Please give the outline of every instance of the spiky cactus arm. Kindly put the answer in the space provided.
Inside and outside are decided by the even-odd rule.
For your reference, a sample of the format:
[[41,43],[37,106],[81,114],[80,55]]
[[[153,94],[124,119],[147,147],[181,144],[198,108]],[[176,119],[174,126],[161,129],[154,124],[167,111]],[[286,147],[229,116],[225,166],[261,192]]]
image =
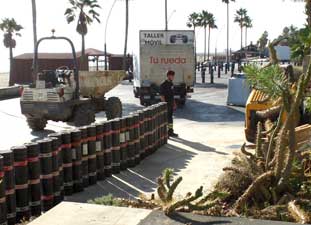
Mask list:
[[262,141],[262,123],[260,122],[258,122],[257,127],[256,139],[256,143],[255,156],[257,157],[261,157],[263,156],[262,145],[263,144]]
[[173,169],[168,168],[164,170],[163,173],[162,177],[164,178],[165,183],[168,189],[169,188],[171,187],[170,181],[172,177],[174,171],[173,170]]
[[300,208],[296,201],[290,201],[288,205],[288,210],[290,214],[296,221],[297,222],[303,224],[307,224],[311,222],[311,220],[310,216],[308,216],[306,212]]
[[175,212],[177,208],[179,208],[183,206],[188,206],[189,204],[190,203],[202,197],[203,193],[203,188],[201,185],[201,187],[197,189],[194,196],[191,195],[191,196],[186,197],[186,198],[176,202],[170,205],[165,209],[165,213],[166,215],[170,215],[174,212]]
[[[276,157],[275,155],[276,161],[275,170],[274,170],[277,180],[279,180],[281,176],[281,173],[284,167],[285,155],[285,153],[287,145],[286,145],[288,137],[287,134],[287,128],[284,123],[284,125],[279,134],[279,136],[276,145]],[[289,122],[284,122],[287,123]]]
[[166,203],[167,201],[166,202],[167,196],[167,191],[165,187],[164,182],[162,177],[159,177],[157,180],[158,185],[157,190],[158,195],[162,202]]
[[241,151],[244,155],[248,156],[252,159],[256,157],[251,153],[246,151],[246,143],[244,143],[241,147]]
[[241,211],[250,199],[256,194],[259,189],[260,191],[260,187],[263,186],[269,182],[270,182],[274,175],[274,173],[273,171],[269,171],[265,173],[256,178],[256,180],[250,185],[242,196],[236,201],[234,209],[237,213],[240,213]]
[[178,177],[173,183],[169,189],[167,193],[167,199],[166,197],[167,202],[168,202],[172,201],[173,195],[177,187],[180,183],[182,181],[182,177]]
[[279,183],[278,186],[279,189],[283,189],[288,180],[288,178],[290,175],[292,167],[292,164],[294,157],[296,149],[296,144],[295,127],[297,118],[295,118],[299,109],[303,96],[303,94],[310,80],[311,76],[311,62],[310,62],[308,67],[307,74],[303,74],[300,78],[298,84],[298,88],[296,92],[294,102],[292,106],[291,110],[287,118],[291,118],[290,122],[288,123],[289,129],[289,152],[288,156],[282,176],[282,178]]
[[265,165],[266,170],[268,170],[269,166],[269,165],[273,151],[273,150],[275,146],[275,136],[276,138],[282,126],[282,118],[284,111],[284,107],[282,107],[280,111],[279,117],[278,120],[276,127],[273,132],[270,138],[267,152],[266,156],[266,160]]
[[275,118],[277,118],[280,113],[281,109],[281,106],[276,106],[272,107],[268,109],[260,111],[257,111],[256,114],[260,119],[272,119],[274,122]]

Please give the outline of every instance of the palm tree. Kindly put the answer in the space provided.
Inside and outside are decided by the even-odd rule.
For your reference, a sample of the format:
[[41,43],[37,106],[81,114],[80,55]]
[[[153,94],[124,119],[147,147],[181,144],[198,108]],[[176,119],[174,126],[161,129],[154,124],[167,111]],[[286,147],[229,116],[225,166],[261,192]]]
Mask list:
[[227,61],[227,66],[229,62],[229,5],[230,1],[233,2],[236,0],[222,0],[223,3],[227,4],[227,57],[226,55]]
[[125,32],[125,43],[124,48],[123,63],[123,70],[125,71],[127,69],[126,66],[127,48],[128,37],[128,33],[129,17],[129,9],[128,0],[125,0],[126,6],[126,17]]
[[16,46],[16,41],[13,37],[13,35],[17,36],[21,36],[22,35],[18,32],[24,28],[16,22],[14,18],[10,19],[8,18],[4,18],[6,19],[2,19],[2,23],[0,23],[0,30],[4,32],[4,38],[3,42],[5,47],[10,49],[9,50],[10,68],[10,75],[9,84],[10,86],[13,85],[12,81],[12,77],[13,59],[13,48],[17,47]]
[[248,34],[247,32],[248,28],[252,28],[253,27],[252,20],[249,16],[246,16],[245,19],[244,23],[245,31],[245,46],[247,46],[247,34]]
[[247,10],[242,8],[238,9],[240,10],[237,10],[235,15],[234,22],[237,22],[239,24],[241,31],[241,51],[243,47],[243,29],[245,21],[245,17],[247,16]]
[[195,65],[197,60],[196,47],[196,27],[199,26],[199,21],[198,23],[199,15],[199,14],[195,12],[194,12],[192,13],[188,16],[188,18],[187,27],[191,28],[193,27],[195,38],[194,36],[194,41],[195,57]]
[[307,16],[307,24],[310,29],[311,27],[311,1],[309,0],[293,0],[291,1],[300,2],[304,1],[305,3],[305,13]]
[[77,22],[76,31],[81,35],[82,39],[82,60],[85,56],[85,35],[86,35],[88,31],[87,26],[90,25],[95,19],[99,24],[100,22],[99,17],[99,13],[98,13],[94,10],[101,8],[97,1],[98,0],[69,0],[71,7],[66,9],[65,14],[68,24],[72,22],[78,17]]
[[217,25],[215,23],[215,18],[213,14],[211,13],[209,13],[208,19],[207,23],[208,21],[208,27],[209,31],[208,36],[208,57],[207,57],[209,61],[210,51],[210,39],[211,29],[215,29],[216,28],[217,30]]
[[[34,49],[34,53],[35,51],[35,50],[37,42],[37,27],[36,23],[37,19],[36,4],[36,0],[31,0],[32,6],[32,10],[33,26],[33,33]],[[33,73],[32,75],[33,81],[35,80],[35,76],[37,76]],[[33,72],[36,71],[36,68],[34,68]]]

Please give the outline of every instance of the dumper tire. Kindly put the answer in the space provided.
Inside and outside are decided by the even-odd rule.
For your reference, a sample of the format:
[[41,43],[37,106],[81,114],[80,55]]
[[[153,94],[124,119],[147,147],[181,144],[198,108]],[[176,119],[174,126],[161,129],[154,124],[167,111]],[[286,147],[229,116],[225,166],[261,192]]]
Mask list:
[[115,118],[122,117],[122,105],[121,100],[117,97],[111,97],[107,100],[105,108],[106,114],[107,119],[110,120]]
[[73,114],[73,121],[74,125],[78,127],[83,126],[89,125],[95,121],[95,112],[94,107],[88,104],[84,104],[82,105],[76,106],[74,111]]
[[47,122],[48,121],[44,118],[37,117],[27,116],[27,123],[30,129],[31,127],[32,131],[41,131],[45,129]]

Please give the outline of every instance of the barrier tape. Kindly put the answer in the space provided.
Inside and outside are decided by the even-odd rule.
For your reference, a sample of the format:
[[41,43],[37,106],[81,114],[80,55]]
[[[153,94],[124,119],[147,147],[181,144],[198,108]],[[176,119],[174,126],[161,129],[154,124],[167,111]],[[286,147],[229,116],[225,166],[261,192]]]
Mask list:
[[15,194],[15,189],[13,188],[14,189],[9,189],[5,191],[5,195],[8,196],[6,195],[11,195]]
[[112,151],[119,151],[120,150],[120,146],[115,146],[117,147],[112,147]]
[[94,137],[89,137],[87,138],[89,142],[90,141],[96,141],[96,136],[92,136]]
[[28,165],[28,162],[26,161],[21,161],[19,162],[14,162],[14,167],[23,167]]
[[28,206],[24,206],[26,207],[16,207],[16,212],[23,212],[31,210],[30,209],[30,207]]
[[0,178],[3,178],[4,176],[4,172],[2,170],[0,173]]
[[13,166],[4,166],[3,169],[5,172],[8,172],[13,170]]
[[16,212],[12,212],[14,213],[8,213],[7,215],[7,219],[11,219],[16,217]]
[[32,158],[28,158],[27,161],[30,163],[38,162],[39,161],[39,157],[30,157]]
[[46,201],[53,200],[54,199],[54,195],[46,195],[48,196],[42,195],[41,198],[42,201]]
[[104,169],[111,169],[113,167],[110,165],[106,166],[104,166]]
[[29,180],[29,185],[35,185],[40,184],[40,178],[36,179]]
[[6,198],[5,197],[1,197],[3,198],[0,198],[0,203],[5,203],[6,202]]
[[15,185],[15,190],[21,190],[29,188],[28,187],[28,183],[24,184],[18,185]]
[[41,158],[48,158],[52,157],[52,153],[40,153],[39,156]]
[[105,153],[111,153],[112,152],[112,148],[107,148],[109,149],[105,149],[104,152]]
[[89,154],[88,159],[96,159],[96,154],[92,154],[94,155],[90,155]]
[[56,171],[52,173],[53,177],[56,177],[60,175],[59,172],[60,171]]
[[40,175],[40,179],[52,179],[53,178],[53,174],[49,174],[45,175]]
[[73,163],[74,166],[78,166],[83,164],[82,163],[81,161],[77,161]]
[[62,144],[61,147],[63,149],[67,148],[71,148],[71,146],[72,148],[71,143],[67,143],[69,144]]
[[74,147],[79,147],[81,145],[81,141],[82,140],[71,143],[71,146]]
[[96,176],[98,174],[95,172],[91,172],[93,173],[89,173],[88,176],[91,177]]
[[97,156],[103,156],[104,154],[104,152],[102,150],[101,152],[97,152],[96,155]]
[[112,130],[111,133],[111,134],[115,134],[120,133],[120,129],[116,130]]
[[73,182],[64,182],[64,187],[71,187],[73,184]]
[[72,163],[63,163],[63,168],[67,168],[72,167]]
[[32,207],[41,206],[41,201],[32,201],[34,202],[30,202],[29,205],[30,206]]

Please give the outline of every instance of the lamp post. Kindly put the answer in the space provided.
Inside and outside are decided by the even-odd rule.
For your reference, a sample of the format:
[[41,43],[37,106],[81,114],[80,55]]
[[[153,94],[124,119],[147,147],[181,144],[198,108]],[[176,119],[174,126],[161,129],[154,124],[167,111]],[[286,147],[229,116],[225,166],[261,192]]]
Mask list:
[[168,21],[167,8],[167,0],[165,0],[165,29],[167,32],[168,28]]
[[117,1],[118,0],[114,0],[114,1],[109,11],[106,21],[105,27],[104,40],[104,49],[105,57],[104,55],[105,59],[105,72],[107,69],[107,51],[106,40],[107,28],[109,19],[113,8]]

